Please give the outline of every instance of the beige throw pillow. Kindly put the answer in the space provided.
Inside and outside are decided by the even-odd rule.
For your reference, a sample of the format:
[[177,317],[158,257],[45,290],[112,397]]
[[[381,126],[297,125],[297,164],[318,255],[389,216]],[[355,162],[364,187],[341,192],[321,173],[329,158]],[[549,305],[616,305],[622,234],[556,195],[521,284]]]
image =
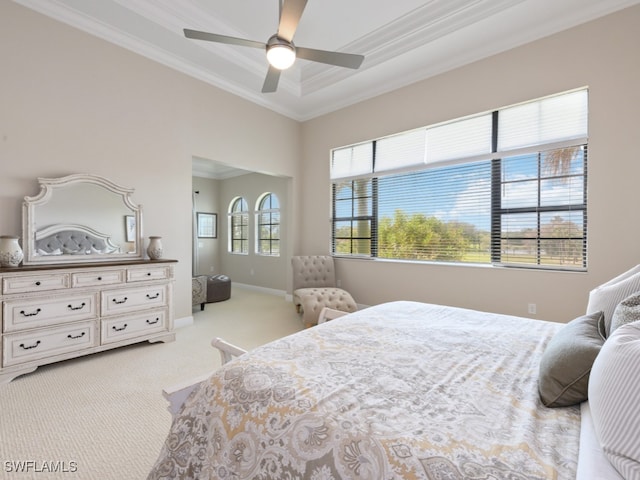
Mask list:
[[631,323],[640,320],[640,291],[628,297],[618,304],[618,305],[614,311],[611,322],[610,333],[611,334],[619,327],[624,324]]

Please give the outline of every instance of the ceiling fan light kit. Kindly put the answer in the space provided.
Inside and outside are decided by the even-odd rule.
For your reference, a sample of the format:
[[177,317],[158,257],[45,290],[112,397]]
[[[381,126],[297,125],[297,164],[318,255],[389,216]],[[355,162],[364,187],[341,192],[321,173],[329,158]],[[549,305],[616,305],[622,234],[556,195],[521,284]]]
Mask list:
[[269,40],[266,47],[266,55],[270,65],[280,70],[286,70],[292,66],[296,58],[295,48],[292,43],[273,35]]
[[270,37],[266,44],[260,42],[199,31],[184,29],[184,33],[187,38],[258,48],[265,48],[269,67],[262,90],[263,93],[275,92],[278,84],[280,71],[290,68],[297,57],[330,65],[356,69],[362,64],[365,56],[306,48],[295,48],[292,39],[308,0],[282,0],[280,4],[280,19],[277,33]]

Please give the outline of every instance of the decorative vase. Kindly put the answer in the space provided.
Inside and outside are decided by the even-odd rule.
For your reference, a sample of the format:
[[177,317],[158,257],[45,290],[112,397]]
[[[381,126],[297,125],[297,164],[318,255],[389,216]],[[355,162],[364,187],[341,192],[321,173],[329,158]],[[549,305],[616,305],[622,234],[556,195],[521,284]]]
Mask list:
[[163,249],[160,236],[149,236],[149,244],[147,248],[147,253],[150,259],[154,260],[161,259],[163,254]]
[[18,241],[19,237],[13,236],[4,236],[0,236],[0,267],[17,267],[22,261],[24,257],[23,252]]

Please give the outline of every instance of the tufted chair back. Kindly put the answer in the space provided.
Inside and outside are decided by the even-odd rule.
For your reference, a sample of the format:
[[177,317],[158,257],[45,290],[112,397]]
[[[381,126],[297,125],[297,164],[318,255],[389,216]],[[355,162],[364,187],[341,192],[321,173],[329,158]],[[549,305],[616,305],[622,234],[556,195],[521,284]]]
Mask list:
[[293,274],[293,293],[292,298],[298,312],[302,314],[302,319],[305,326],[311,326],[318,322],[321,311],[325,307],[343,312],[352,312],[357,310],[357,305],[349,292],[335,286],[336,279],[333,256],[293,256],[292,260]]
[[333,257],[316,255],[317,256],[296,256],[292,257],[293,276],[293,290],[304,288],[321,287],[335,287],[335,271]]

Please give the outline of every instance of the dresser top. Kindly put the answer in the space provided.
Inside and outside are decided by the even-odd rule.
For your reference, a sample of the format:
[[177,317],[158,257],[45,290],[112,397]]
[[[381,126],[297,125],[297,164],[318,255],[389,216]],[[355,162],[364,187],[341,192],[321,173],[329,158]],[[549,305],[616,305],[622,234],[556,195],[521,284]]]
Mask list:
[[135,260],[111,261],[84,263],[47,264],[40,265],[22,265],[18,267],[0,267],[0,274],[15,273],[34,271],[49,271],[65,269],[82,269],[119,266],[127,266],[148,265],[168,263],[177,263],[177,260],[171,259],[148,260],[142,259],[137,259]]

